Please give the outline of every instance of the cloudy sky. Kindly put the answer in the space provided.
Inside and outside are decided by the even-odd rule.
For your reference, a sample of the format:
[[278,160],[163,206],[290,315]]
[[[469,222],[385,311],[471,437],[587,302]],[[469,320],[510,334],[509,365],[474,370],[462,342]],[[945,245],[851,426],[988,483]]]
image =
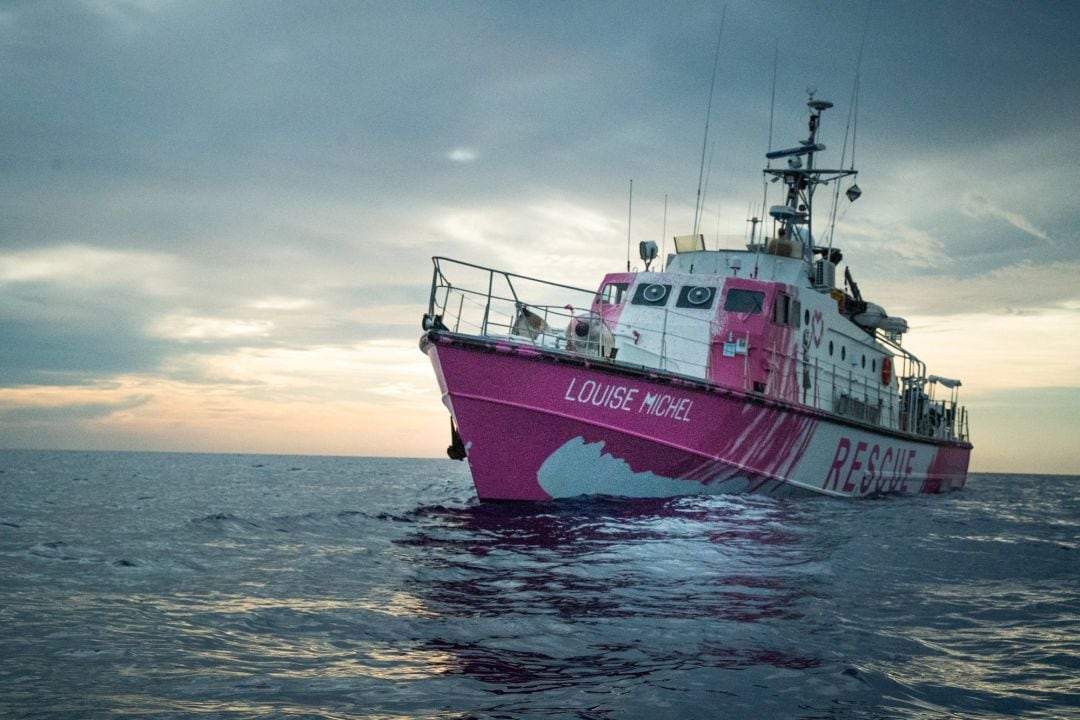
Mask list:
[[[73,0],[0,4],[0,447],[122,449],[441,456],[447,443],[447,417],[417,340],[435,253],[593,287],[604,272],[625,266],[627,190],[634,180],[633,240],[661,240],[666,195],[669,236],[691,228],[706,109],[722,4],[694,2],[221,2],[217,0]],[[806,88],[837,104],[826,116],[821,138],[833,150],[842,147],[864,27],[855,153],[864,196],[844,211],[835,233],[865,296],[910,321],[906,345],[941,375],[960,377],[971,416],[975,470],[1080,473],[1080,251],[1076,186],[1080,176],[1080,4],[1072,2],[732,2],[726,8],[710,133],[712,158],[703,226],[710,247],[740,244],[750,204],[760,200],[776,62],[774,147],[803,138]]]

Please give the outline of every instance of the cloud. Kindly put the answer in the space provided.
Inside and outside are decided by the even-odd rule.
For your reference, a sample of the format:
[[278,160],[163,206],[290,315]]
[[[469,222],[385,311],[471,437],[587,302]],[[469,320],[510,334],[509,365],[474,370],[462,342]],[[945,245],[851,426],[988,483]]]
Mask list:
[[0,286],[31,283],[49,283],[67,286],[97,287],[108,286],[120,286],[150,295],[167,295],[179,293],[182,289],[177,277],[182,264],[175,256],[166,253],[135,250],[116,250],[75,243],[70,243],[33,250],[16,251],[0,254]]
[[116,400],[95,402],[65,401],[65,395],[38,392],[0,395],[0,423],[50,423],[60,421],[79,421],[100,419],[145,405],[153,400],[153,395],[149,394],[130,395]]
[[[339,385],[336,395],[301,391],[260,395],[247,385],[185,383],[153,376],[122,376],[110,386],[0,390],[0,447],[99,449],[147,449],[169,451],[186,451],[364,455],[441,456],[448,440],[446,412],[438,401],[438,389],[428,367],[421,384],[376,385],[369,396],[353,393],[357,386]],[[428,362],[413,348],[416,367]]]
[[155,366],[168,349],[166,344],[143,333],[143,327],[158,312],[169,306],[186,288],[184,264],[170,254],[134,250],[112,250],[80,244],[65,244],[41,249],[0,253],[0,337],[0,385],[49,384],[71,385],[118,372],[145,371]]
[[472,148],[462,147],[456,147],[447,154],[447,158],[453,162],[466,164],[474,162],[478,159],[479,155],[478,151]]
[[102,20],[110,26],[125,34],[132,35],[138,33],[143,29],[147,16],[166,7],[170,4],[169,0],[79,0],[78,4],[84,8],[93,16]]
[[150,327],[151,334],[180,341],[216,340],[270,336],[274,328],[273,321],[233,318],[221,318],[175,315],[169,315],[155,320]]
[[943,317],[912,315],[906,316],[913,331],[904,340],[904,346],[929,365],[930,372],[963,379],[966,398],[997,390],[1010,389],[1059,387],[1080,376],[1080,311],[1055,309],[1025,315],[1005,314],[968,314]]
[[850,263],[855,261],[855,266],[881,264],[879,258],[883,255],[902,259],[907,269],[940,267],[947,258],[942,241],[930,232],[901,223],[865,222],[850,221],[837,224],[838,245],[842,242],[844,251],[856,250],[847,254]]
[[507,270],[533,277],[556,275],[566,284],[594,287],[604,272],[613,270],[625,260],[626,245],[625,218],[618,220],[583,202],[552,196],[521,198],[520,205],[511,200],[499,205],[462,205],[433,215],[430,232],[443,241],[446,251],[440,255],[454,255],[460,259],[501,270]]
[[1075,310],[1080,294],[1076,279],[1080,274],[1080,261],[1063,261],[1046,264],[1024,262],[968,277],[934,274],[898,279],[876,278],[874,282],[861,284],[864,295],[870,300],[884,305],[892,313],[903,315],[924,315],[944,318],[962,314],[1013,315]]
[[961,211],[970,218],[981,218],[986,217],[1003,220],[1017,229],[1034,237],[1049,243],[1051,239],[1045,232],[1038,228],[1027,218],[1023,215],[1003,208],[995,204],[983,195],[968,192],[963,195],[961,202]]
[[[381,337],[348,345],[287,347],[261,346],[244,346],[213,353],[192,353],[175,356],[165,370],[170,376],[187,381],[230,387],[231,391],[260,397],[273,393],[283,397],[312,399],[321,398],[331,402],[347,398],[357,402],[369,398],[373,388],[398,386],[402,383],[412,386],[429,387],[431,379],[428,362],[418,349],[415,338],[396,340]],[[419,336],[419,324],[413,334]]]
[[257,310],[286,311],[293,311],[302,310],[310,307],[316,302],[309,298],[300,298],[280,296],[269,296],[255,299],[250,302],[250,307]]

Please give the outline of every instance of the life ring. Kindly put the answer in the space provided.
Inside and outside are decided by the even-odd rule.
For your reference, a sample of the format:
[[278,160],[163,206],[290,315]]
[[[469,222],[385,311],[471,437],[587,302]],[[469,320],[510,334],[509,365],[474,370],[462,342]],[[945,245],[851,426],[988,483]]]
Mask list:
[[881,381],[883,385],[890,385],[892,378],[892,365],[890,357],[883,357],[881,364]]

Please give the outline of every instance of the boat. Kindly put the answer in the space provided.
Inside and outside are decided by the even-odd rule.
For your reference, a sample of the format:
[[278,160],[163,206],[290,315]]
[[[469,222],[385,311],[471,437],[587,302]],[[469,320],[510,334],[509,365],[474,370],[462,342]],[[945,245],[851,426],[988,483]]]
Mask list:
[[809,137],[792,148],[767,152],[766,179],[779,184],[785,200],[768,208],[770,221],[754,219],[745,249],[707,249],[702,233],[674,236],[674,249],[657,269],[658,250],[654,240],[638,244],[644,269],[608,272],[596,289],[580,288],[437,255],[420,346],[432,364],[450,418],[451,458],[467,460],[479,501],[538,501],[587,495],[651,497],[728,493],[853,497],[944,492],[965,486],[971,449],[966,409],[958,403],[959,380],[928,374],[926,365],[902,345],[909,323],[863,297],[848,267],[836,282],[843,253],[829,241],[819,245],[812,232],[814,192],[824,185],[850,179],[846,200],[857,199],[856,170],[819,168],[814,163],[826,147],[816,140],[822,115],[832,103],[809,99]]

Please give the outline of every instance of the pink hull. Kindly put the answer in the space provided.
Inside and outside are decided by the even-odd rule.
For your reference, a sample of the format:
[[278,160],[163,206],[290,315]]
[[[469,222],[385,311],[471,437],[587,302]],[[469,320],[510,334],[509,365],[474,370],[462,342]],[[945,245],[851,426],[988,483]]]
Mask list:
[[932,493],[962,488],[965,483],[971,446],[967,443],[932,442],[854,422],[845,422],[806,407],[647,371],[638,372],[603,362],[541,352],[524,345],[479,342],[435,335],[422,341],[464,443],[477,493],[480,500],[541,500],[590,494],[655,497],[710,493],[819,494],[854,497],[884,493]]

